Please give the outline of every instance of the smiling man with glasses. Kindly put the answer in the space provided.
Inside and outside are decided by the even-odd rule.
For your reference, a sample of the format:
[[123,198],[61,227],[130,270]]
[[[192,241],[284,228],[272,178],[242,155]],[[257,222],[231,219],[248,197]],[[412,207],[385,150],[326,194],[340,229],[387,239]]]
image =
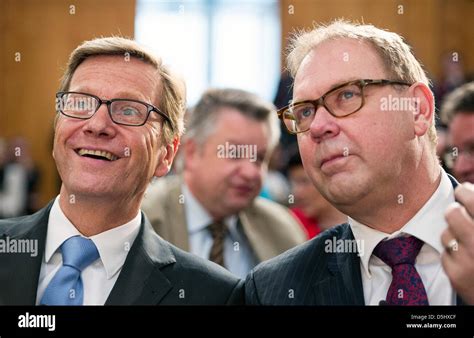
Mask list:
[[[474,189],[463,186],[454,193],[457,182],[441,169],[435,151],[436,143],[434,98],[424,71],[400,36],[369,25],[361,25],[343,21],[336,21],[328,26],[321,26],[295,37],[288,59],[288,67],[294,79],[293,101],[287,106],[279,110],[278,115],[289,132],[297,135],[299,148],[306,172],[321,194],[340,211],[350,217],[348,222],[326,231],[316,238],[256,267],[246,279],[246,297],[249,304],[282,305],[451,305],[474,302],[471,280],[474,276],[474,245],[474,203],[466,201],[474,199]],[[467,207],[451,205],[456,198]]]
[[58,92],[56,96],[58,103],[57,110],[66,116],[79,119],[89,119],[95,114],[102,104],[106,104],[111,120],[117,124],[128,126],[141,126],[146,123],[151,112],[158,114],[165,121],[169,124],[169,127],[173,129],[173,125],[169,117],[153,105],[138,100],[128,99],[121,99],[103,100],[96,96],[87,93],[71,92]]
[[10,241],[32,241],[38,245],[38,254],[0,252],[0,304],[37,305],[188,305],[233,304],[243,302],[242,282],[219,266],[180,250],[157,235],[140,209],[140,205],[150,180],[167,174],[175,156],[183,129],[183,118],[185,107],[185,94],[184,83],[170,72],[160,59],[132,40],[115,37],[86,41],[72,53],[56,99],[56,115],[53,154],[62,182],[59,196],[36,214],[21,218],[0,221],[0,238]]

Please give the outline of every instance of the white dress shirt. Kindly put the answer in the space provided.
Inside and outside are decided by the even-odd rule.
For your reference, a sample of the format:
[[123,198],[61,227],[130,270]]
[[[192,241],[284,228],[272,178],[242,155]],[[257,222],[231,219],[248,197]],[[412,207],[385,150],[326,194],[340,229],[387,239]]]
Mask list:
[[[186,185],[182,185],[182,190],[185,202],[184,204],[185,210],[186,220],[189,237],[190,252],[203,258],[208,259],[213,242],[212,236],[208,227],[213,221],[212,217],[193,195]],[[248,273],[258,262],[245,235],[236,215],[224,218],[224,222],[228,228],[228,232],[225,239],[224,246],[224,263],[227,269],[235,275],[241,278],[245,278]]]
[[415,267],[423,282],[430,305],[456,305],[455,293],[442,266],[440,258],[444,248],[441,242],[441,234],[448,227],[444,217],[444,213],[449,203],[454,202],[454,190],[451,182],[446,173],[442,171],[439,187],[423,207],[418,211],[414,217],[399,230],[390,235],[369,227],[349,218],[349,223],[355,238],[364,247],[359,252],[364,295],[366,305],[378,305],[381,300],[385,300],[392,278],[390,267],[372,253],[379,242],[386,238],[390,239],[404,235],[412,235],[425,243],[422,247],[415,261]]
[[[129,251],[139,231],[141,222],[141,213],[140,212],[129,222],[123,225],[90,237],[97,248],[100,256],[101,257],[83,270],[81,275],[84,289],[84,305],[103,305],[107,299],[119,275]],[[45,250],[41,267],[37,292],[36,304],[38,305],[48,284],[62,265],[62,255],[59,249],[64,241],[73,236],[82,235],[66,217],[59,206],[59,195],[54,202],[50,212],[47,233]]]

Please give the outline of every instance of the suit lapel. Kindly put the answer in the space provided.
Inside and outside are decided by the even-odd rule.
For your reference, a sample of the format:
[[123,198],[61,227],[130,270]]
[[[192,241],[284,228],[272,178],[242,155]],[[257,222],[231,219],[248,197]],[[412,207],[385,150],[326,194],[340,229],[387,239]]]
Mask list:
[[38,281],[45,248],[46,237],[49,215],[53,201],[47,206],[35,214],[21,219],[16,223],[2,235],[2,240],[15,240],[17,244],[21,241],[29,240],[31,244],[36,245],[37,251],[36,257],[29,253],[0,253],[0,266],[4,267],[0,272],[0,280],[2,281],[0,289],[0,304],[35,305],[36,299]]
[[[364,305],[365,303],[363,292],[362,279],[361,275],[360,260],[359,256],[355,253],[345,253],[337,255],[336,254],[340,275],[342,278],[343,284],[345,288],[348,292],[348,301],[347,305]],[[348,226],[348,231],[352,234]],[[354,240],[353,236],[351,240]]]
[[140,231],[127,257],[121,272],[105,304],[106,305],[157,305],[162,299],[172,288],[172,284],[160,270],[162,267],[176,262],[173,254],[168,244],[162,240],[155,234],[148,221],[142,213],[142,222]]
[[[314,297],[314,301],[315,305],[365,305],[363,293],[362,281],[360,267],[360,260],[356,252],[347,252],[337,253],[329,254],[327,262],[327,269],[326,273],[329,272],[326,278],[322,278],[313,285]],[[348,224],[344,224],[341,236],[336,240],[349,241],[355,240]],[[315,267],[319,264],[315,262]],[[332,240],[332,238],[327,239]]]

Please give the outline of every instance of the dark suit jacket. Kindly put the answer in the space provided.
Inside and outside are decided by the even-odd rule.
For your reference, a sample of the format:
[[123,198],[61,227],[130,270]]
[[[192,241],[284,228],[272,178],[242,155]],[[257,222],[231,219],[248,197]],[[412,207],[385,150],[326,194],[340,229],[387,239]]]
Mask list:
[[[137,237],[128,255],[118,278],[105,304],[110,305],[208,305],[229,304],[242,304],[244,296],[243,282],[224,269],[217,265],[185,252],[165,241],[154,232],[146,217],[142,214],[141,226]],[[38,253],[37,257],[31,257],[30,253],[0,253],[0,305],[35,305],[39,274],[44,254],[49,214],[52,204],[48,205],[34,215],[4,220],[0,220],[0,239],[33,239],[38,241]]]
[[[330,229],[309,241],[257,266],[247,277],[245,288],[247,304],[261,305],[365,305],[360,265],[360,259],[356,252],[327,253],[325,249],[325,240],[355,240],[349,224],[345,223]],[[458,297],[457,304],[464,305],[463,301]],[[450,177],[454,188],[458,183]]]

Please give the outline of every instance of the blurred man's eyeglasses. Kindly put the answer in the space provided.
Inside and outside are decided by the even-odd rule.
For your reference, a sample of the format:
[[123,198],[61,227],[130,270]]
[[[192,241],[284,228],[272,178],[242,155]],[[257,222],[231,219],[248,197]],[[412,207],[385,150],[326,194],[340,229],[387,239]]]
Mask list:
[[96,96],[90,94],[78,92],[58,92],[56,95],[56,110],[66,116],[79,119],[90,119],[98,110],[102,104],[106,104],[108,109],[109,116],[113,122],[120,125],[133,126],[141,126],[145,124],[151,112],[154,112],[166,120],[173,130],[173,125],[169,117],[153,105],[138,100],[128,99],[119,99],[103,100]]
[[473,143],[469,145],[464,149],[460,149],[456,147],[450,147],[446,148],[443,154],[443,159],[445,164],[447,168],[452,169],[453,169],[456,163],[459,159],[461,156],[465,156],[466,160],[474,161],[474,143]]
[[410,86],[410,84],[405,82],[388,80],[384,79],[378,80],[365,79],[363,80],[357,80],[344,83],[332,89],[316,100],[307,100],[293,103],[277,111],[278,116],[283,122],[289,133],[296,134],[308,131],[315,116],[317,110],[320,105],[326,108],[329,113],[335,117],[344,117],[353,114],[362,108],[365,102],[364,92],[364,88],[369,85],[397,85]]

